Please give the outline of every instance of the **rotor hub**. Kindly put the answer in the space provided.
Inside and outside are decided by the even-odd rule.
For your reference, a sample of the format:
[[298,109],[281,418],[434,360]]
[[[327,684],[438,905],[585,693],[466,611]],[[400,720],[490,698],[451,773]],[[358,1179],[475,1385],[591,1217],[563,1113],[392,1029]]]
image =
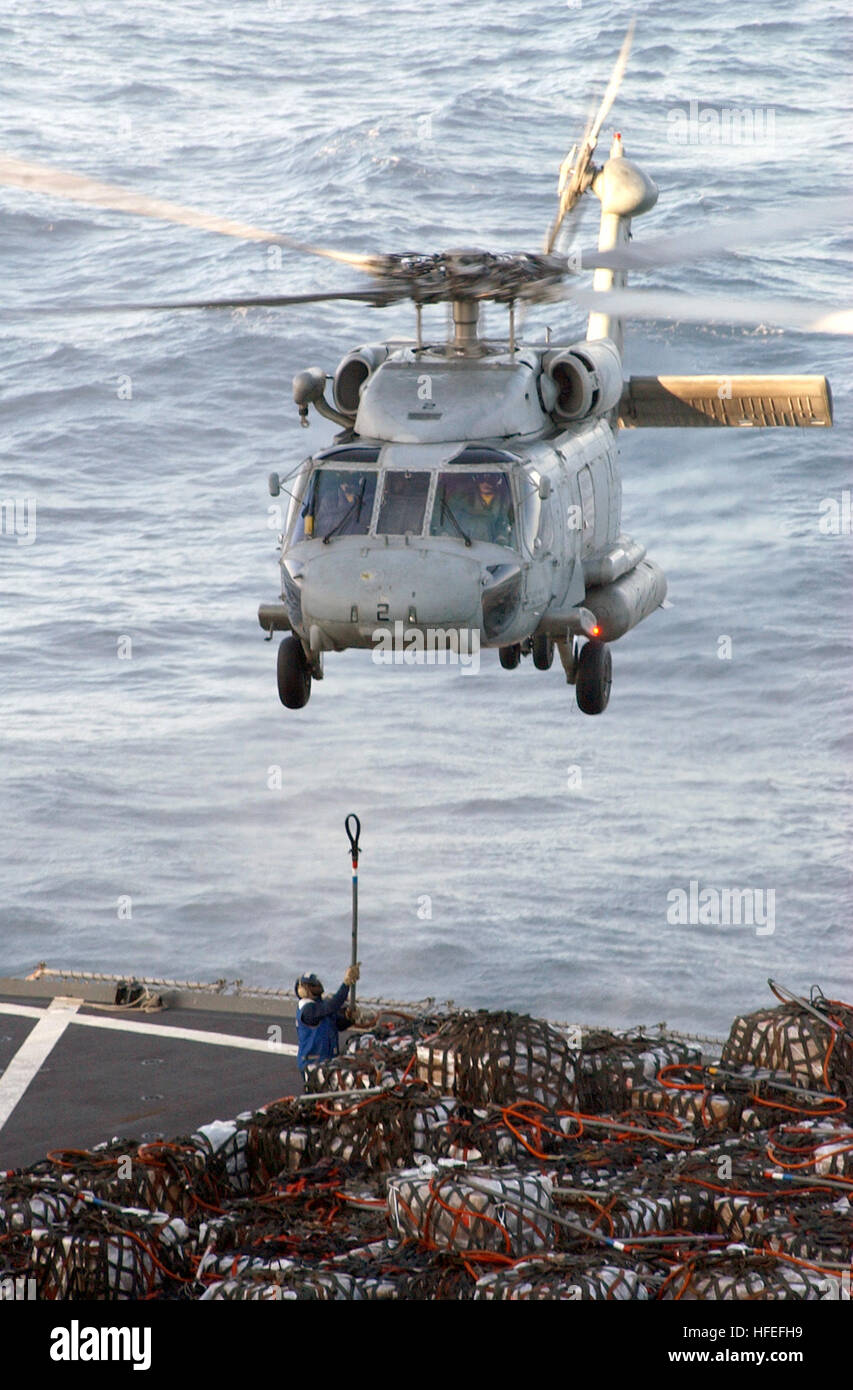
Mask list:
[[404,293],[419,302],[493,300],[508,303],[520,298],[534,298],[538,289],[544,289],[560,283],[570,269],[569,260],[564,256],[541,253],[494,253],[477,249],[464,249],[425,255],[413,252],[379,256],[373,259],[371,271],[394,294]]

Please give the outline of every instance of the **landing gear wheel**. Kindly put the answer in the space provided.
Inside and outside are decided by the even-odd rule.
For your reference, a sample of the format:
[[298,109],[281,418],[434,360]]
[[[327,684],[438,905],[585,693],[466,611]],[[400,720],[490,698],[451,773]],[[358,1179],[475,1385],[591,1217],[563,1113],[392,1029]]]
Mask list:
[[534,636],[532,640],[532,650],[533,662],[536,669],[546,671],[550,669],[554,658],[554,640],[548,636]]
[[499,648],[499,658],[501,666],[507,670],[515,669],[519,665],[521,657],[521,651],[520,644],[514,644],[509,646],[503,646]]
[[578,706],[586,715],[601,714],[608,704],[612,679],[612,656],[606,643],[590,639],[581,650],[577,669],[576,690],[576,698]]
[[280,643],[277,660],[277,673],[278,693],[282,704],[291,709],[297,709],[305,706],[310,696],[312,680],[311,671],[301,641],[294,635],[290,635]]

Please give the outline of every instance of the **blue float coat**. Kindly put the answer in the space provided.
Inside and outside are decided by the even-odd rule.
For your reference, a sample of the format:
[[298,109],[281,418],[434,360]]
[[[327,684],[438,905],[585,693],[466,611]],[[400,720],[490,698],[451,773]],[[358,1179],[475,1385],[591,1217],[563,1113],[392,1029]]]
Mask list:
[[343,983],[337,992],[328,999],[312,1000],[299,1000],[297,1020],[298,1046],[297,1062],[300,1069],[329,1059],[338,1054],[338,1041],[339,1021],[339,1015],[348,997],[349,987]]

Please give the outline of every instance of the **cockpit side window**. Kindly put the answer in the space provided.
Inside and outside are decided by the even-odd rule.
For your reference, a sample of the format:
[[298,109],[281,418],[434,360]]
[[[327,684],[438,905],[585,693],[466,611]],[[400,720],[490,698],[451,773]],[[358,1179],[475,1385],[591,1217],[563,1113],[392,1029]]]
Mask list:
[[464,540],[490,542],[509,546],[513,544],[514,515],[508,479],[505,474],[492,471],[458,473],[439,472],[430,529],[432,536],[455,536]]
[[431,478],[430,472],[388,470],[385,474],[376,534],[397,535],[421,535]]
[[338,469],[322,467],[315,471],[310,481],[298,517],[293,539],[325,539],[340,535],[362,535],[368,532],[372,515],[377,479],[376,470]]
[[302,466],[296,478],[291,492],[285,529],[285,534],[290,535],[292,529],[292,541],[304,539],[304,526],[303,505],[310,487],[311,469],[311,460],[307,459]]

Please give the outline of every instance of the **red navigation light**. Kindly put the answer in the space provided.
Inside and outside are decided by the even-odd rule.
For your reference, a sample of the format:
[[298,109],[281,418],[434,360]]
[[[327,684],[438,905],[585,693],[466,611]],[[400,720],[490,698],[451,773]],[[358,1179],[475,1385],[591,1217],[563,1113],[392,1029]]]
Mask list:
[[591,636],[597,637],[601,634],[601,629],[599,625],[595,625],[591,630]]

